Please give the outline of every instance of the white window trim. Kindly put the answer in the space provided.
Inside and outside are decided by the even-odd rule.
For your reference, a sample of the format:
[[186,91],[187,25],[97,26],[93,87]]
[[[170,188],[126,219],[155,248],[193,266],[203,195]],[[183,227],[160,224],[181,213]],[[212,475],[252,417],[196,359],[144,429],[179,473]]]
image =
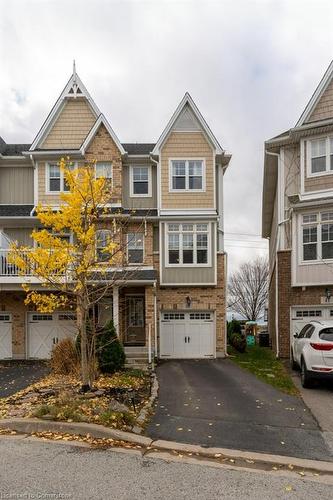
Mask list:
[[[50,195],[57,195],[61,193],[67,193],[70,191],[64,191],[64,175],[63,171],[60,170],[60,190],[58,191],[50,191],[49,187],[50,175],[50,166],[53,165],[60,163],[58,162],[54,162],[50,161],[45,163],[45,170],[46,168],[45,177],[46,184],[45,187],[45,194]],[[77,160],[76,162],[73,162],[73,169],[77,168],[78,164]]]
[[[136,165],[130,165],[130,197],[133,198],[145,198],[152,197],[152,176],[151,165],[138,165],[134,164]],[[134,191],[134,185],[133,170],[137,167],[141,167],[148,168],[148,193],[146,194],[135,194]]]
[[[312,139],[307,139],[306,148],[306,159],[307,163],[306,166],[307,178],[321,177],[328,175],[333,175],[333,170],[330,169],[330,141],[333,137],[332,135],[328,135],[323,135],[317,136],[310,138]],[[314,141],[320,140],[322,139],[326,139],[326,170],[322,172],[318,172],[314,173],[311,170],[312,161],[311,163],[312,156],[311,151],[311,142]],[[302,167],[304,168],[304,164]]]
[[113,165],[112,161],[104,161],[100,160],[102,161],[97,161],[95,164],[95,169],[94,167],[95,175],[95,179],[100,178],[96,176],[96,166],[99,164],[106,164],[106,163],[111,165],[111,178],[105,178],[111,180],[111,183],[113,183]]
[[[327,209],[318,212],[314,210],[308,212],[304,212],[299,214],[298,228],[299,242],[298,246],[299,258],[299,265],[305,266],[308,265],[329,264],[333,263],[333,259],[322,259],[322,241],[321,226],[324,224],[333,224],[333,220],[331,221],[321,221],[321,213],[333,212],[333,209]],[[313,260],[304,260],[303,247],[303,227],[317,227],[317,259]],[[317,214],[317,222],[303,223],[303,216],[310,214]]]
[[[211,262],[212,246],[212,238],[211,223],[202,221],[198,222],[187,221],[177,222],[165,223],[165,236],[164,234],[165,242],[165,268],[184,268],[203,267],[207,268],[212,266]],[[201,264],[193,263],[186,263],[170,264],[169,261],[168,243],[169,241],[169,224],[191,224],[195,225],[200,224],[207,224],[208,228],[207,235],[207,264],[199,263]],[[197,245],[196,238],[193,238],[193,255],[196,259],[196,255]],[[179,248],[180,256],[182,253],[182,239],[180,236],[179,243]],[[189,232],[188,234],[195,234],[198,232],[196,231],[192,233]],[[174,234],[182,234],[175,231]]]
[[[126,234],[126,257],[127,265],[130,266],[136,266],[136,267],[144,264],[145,258],[145,237],[144,232],[140,233],[141,232],[137,232],[133,231],[135,232],[130,232]],[[129,262],[128,252],[129,248],[129,234],[142,234],[142,262],[138,262],[134,263]]]
[[[206,165],[205,158],[190,157],[177,157],[173,158],[169,158],[169,192],[176,193],[191,193],[206,192]],[[189,189],[188,186],[189,182],[188,167],[188,161],[202,161],[202,189]],[[185,161],[185,189],[173,189],[172,184],[172,177],[173,179],[172,170],[172,161]]]

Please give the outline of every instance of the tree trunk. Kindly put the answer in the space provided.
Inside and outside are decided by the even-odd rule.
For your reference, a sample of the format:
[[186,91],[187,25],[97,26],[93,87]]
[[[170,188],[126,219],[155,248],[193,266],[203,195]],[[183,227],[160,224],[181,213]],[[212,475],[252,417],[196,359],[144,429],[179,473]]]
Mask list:
[[78,331],[80,336],[81,356],[81,378],[82,386],[81,388],[83,392],[87,392],[90,388],[89,366],[88,361],[88,356],[87,354],[88,348],[86,324],[86,312],[83,301],[81,296],[77,296],[77,323]]

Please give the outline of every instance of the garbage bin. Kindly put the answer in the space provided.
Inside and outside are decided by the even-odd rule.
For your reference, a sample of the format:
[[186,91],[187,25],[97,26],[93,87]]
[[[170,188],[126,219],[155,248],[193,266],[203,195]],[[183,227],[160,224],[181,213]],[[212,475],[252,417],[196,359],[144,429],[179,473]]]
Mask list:
[[262,347],[269,347],[269,333],[267,332],[262,332],[260,333],[259,334],[259,346]]

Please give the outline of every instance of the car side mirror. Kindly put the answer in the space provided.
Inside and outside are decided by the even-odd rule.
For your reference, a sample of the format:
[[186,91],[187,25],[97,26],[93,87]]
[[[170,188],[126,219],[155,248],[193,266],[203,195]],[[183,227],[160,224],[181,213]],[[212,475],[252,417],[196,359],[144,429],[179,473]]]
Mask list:
[[293,336],[294,338],[298,338],[298,334],[296,332]]

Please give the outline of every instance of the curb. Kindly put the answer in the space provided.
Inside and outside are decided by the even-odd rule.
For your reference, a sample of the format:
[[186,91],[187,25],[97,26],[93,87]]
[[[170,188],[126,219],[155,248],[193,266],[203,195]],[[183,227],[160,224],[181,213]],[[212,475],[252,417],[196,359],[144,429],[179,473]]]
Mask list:
[[143,446],[149,450],[153,447],[155,451],[158,450],[167,452],[174,451],[182,453],[186,452],[199,455],[207,458],[217,458],[217,455],[224,458],[244,460],[253,460],[258,463],[273,465],[277,464],[315,471],[321,473],[333,474],[333,462],[312,460],[285,456],[275,455],[222,448],[205,448],[199,445],[195,445],[162,440],[154,440],[148,437],[139,435],[132,433],[108,428],[97,424],[81,423],[73,423],[53,421],[47,421],[35,418],[14,418],[0,420],[0,429],[16,431],[20,433],[27,434],[34,432],[45,432],[64,433],[74,435],[89,435],[94,438],[101,438],[118,440]]

